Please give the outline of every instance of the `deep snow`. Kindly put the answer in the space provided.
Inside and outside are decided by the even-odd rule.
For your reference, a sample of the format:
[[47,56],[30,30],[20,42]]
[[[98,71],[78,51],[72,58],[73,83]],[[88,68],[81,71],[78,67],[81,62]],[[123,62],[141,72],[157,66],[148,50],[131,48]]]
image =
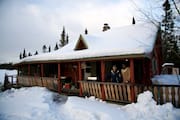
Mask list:
[[0,120],[58,120],[121,120],[176,120],[180,120],[180,109],[175,109],[170,103],[163,105],[156,105],[156,102],[152,98],[152,93],[148,91],[143,93],[138,96],[138,102],[124,106],[113,105],[94,98],[94,97],[87,98],[73,97],[68,97],[66,102],[66,97],[57,94],[50,91],[45,88],[33,87],[34,88],[29,88],[13,89],[0,93]]

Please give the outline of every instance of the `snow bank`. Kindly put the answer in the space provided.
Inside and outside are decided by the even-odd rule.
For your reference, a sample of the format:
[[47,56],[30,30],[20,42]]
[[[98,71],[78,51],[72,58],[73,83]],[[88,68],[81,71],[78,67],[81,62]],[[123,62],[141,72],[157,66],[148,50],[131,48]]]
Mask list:
[[128,119],[128,117],[125,112],[120,109],[114,107],[102,102],[99,102],[94,99],[84,99],[77,97],[69,97],[67,102],[64,106],[73,120],[106,120],[116,120],[120,119],[125,120],[123,119]]
[[180,85],[180,80],[179,82],[180,78],[180,75],[166,75],[162,74],[164,75],[158,75],[154,76],[151,80],[152,80],[153,84],[158,84],[173,85]]
[[[12,70],[0,69],[0,83],[3,84],[4,82],[4,78],[5,74],[10,75],[17,75],[17,70]],[[16,81],[15,79],[14,81]]]
[[35,87],[33,88],[22,88],[17,90],[13,89],[0,93],[0,120],[53,120],[104,120],[115,120],[121,118],[121,119],[125,119],[126,118],[125,113],[121,110],[104,103],[95,100],[85,99],[77,97],[69,97],[66,103],[62,102],[55,102],[53,101],[53,97],[55,93],[53,93],[44,88]]
[[137,103],[134,103],[124,106],[122,109],[128,113],[130,118],[130,120],[179,120],[180,118],[180,110],[175,110],[172,105],[173,104],[169,103],[162,105],[156,105],[156,103],[152,98],[153,96],[151,92],[147,91],[142,94],[139,94],[138,96]]
[[156,104],[156,102],[152,99],[152,95],[149,91],[139,95],[137,104],[134,103],[123,107],[108,104],[94,97],[86,98],[87,99],[76,97],[68,97],[67,101],[63,98],[64,96],[59,95],[56,93],[51,92],[45,88],[33,87],[34,88],[29,88],[13,89],[0,93],[0,120],[58,120],[121,120],[155,120],[180,120],[180,114],[178,117],[180,110],[173,108],[171,104],[166,104],[161,106]]

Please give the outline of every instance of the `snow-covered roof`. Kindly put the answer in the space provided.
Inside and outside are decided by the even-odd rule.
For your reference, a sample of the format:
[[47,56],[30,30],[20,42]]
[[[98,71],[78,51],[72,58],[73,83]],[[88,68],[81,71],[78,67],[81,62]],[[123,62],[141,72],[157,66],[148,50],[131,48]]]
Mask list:
[[153,83],[153,84],[166,85],[180,85],[180,75],[172,75],[166,74],[162,74],[160,75],[156,75],[151,79]]
[[115,56],[127,56],[140,55],[148,58],[153,49],[157,35],[158,27],[153,24],[149,23],[141,23],[143,24],[138,24],[121,27],[117,28],[113,28],[107,31],[90,35],[91,34],[86,35],[82,35],[81,38],[85,44],[87,48],[88,49],[79,50],[75,50],[75,48],[79,39],[73,41],[62,48],[56,51],[50,52],[52,53],[47,53],[39,55],[28,57],[20,61],[19,63],[23,62],[27,62],[48,61],[52,61],[73,60],[83,59],[94,58],[110,57]]

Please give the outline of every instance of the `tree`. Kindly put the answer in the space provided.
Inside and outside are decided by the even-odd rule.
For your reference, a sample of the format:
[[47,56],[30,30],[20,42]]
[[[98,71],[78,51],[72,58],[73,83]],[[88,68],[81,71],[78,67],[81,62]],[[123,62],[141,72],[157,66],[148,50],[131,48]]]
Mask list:
[[49,52],[51,52],[51,46],[49,46],[48,51]]
[[22,57],[22,53],[20,53],[19,58],[20,59],[24,58]]
[[27,57],[26,51],[24,47],[23,56],[23,58]]
[[63,30],[61,34],[60,45],[60,47],[62,47],[66,45],[67,43],[68,45],[68,34],[66,37],[65,27],[63,27]]
[[43,45],[42,49],[43,53],[46,53],[47,52],[47,48],[46,45]]
[[135,18],[133,16],[132,23],[133,24],[135,24]]
[[87,27],[85,30],[85,34],[87,35],[88,33]]
[[69,41],[69,37],[67,33],[66,38],[66,43],[67,45]]
[[29,51],[28,56],[32,56],[32,55]]
[[34,55],[38,55],[38,51],[36,51]]
[[163,7],[165,14],[161,24],[163,26],[161,27],[162,33],[162,44],[163,60],[165,62],[173,62],[177,60],[178,54],[178,50],[179,52],[176,39],[174,32],[174,21],[175,17],[173,15],[173,11],[171,7],[171,5],[169,1],[170,0],[166,0],[163,5]]
[[[161,32],[162,46],[159,46],[162,48],[163,62],[173,62],[176,64],[180,64],[180,34],[179,36],[180,29],[179,31],[180,26],[179,17],[179,11],[176,5],[175,0],[162,0],[165,1],[164,4],[163,3],[163,2],[159,0],[155,1],[147,1],[147,3],[145,7],[144,8],[136,3],[135,0],[130,0],[140,14],[137,14],[141,16],[138,16],[138,17],[140,21],[150,22],[157,26],[158,28],[161,23]],[[162,21],[162,14],[165,13],[165,14]],[[173,5],[175,6],[171,8],[171,5]],[[162,8],[162,3],[163,5],[163,9]],[[178,16],[176,19],[175,16]],[[174,12],[177,11],[178,13]]]
[[54,49],[54,50],[58,50],[59,48],[57,42]]

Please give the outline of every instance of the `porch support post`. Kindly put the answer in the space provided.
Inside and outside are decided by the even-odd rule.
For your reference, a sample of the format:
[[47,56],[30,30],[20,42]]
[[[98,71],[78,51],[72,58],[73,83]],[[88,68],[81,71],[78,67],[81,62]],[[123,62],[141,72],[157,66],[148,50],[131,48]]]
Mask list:
[[130,82],[132,83],[131,90],[131,102],[135,102],[135,95],[134,86],[135,82],[134,71],[134,60],[132,59],[130,59]]
[[101,82],[102,80],[101,87],[101,91],[102,97],[101,95],[103,101],[104,99],[105,101],[105,93],[104,86],[103,82],[105,82],[105,63],[102,59],[100,63],[101,65]]
[[104,82],[105,82],[105,63],[102,59],[101,64],[101,81]]
[[[78,81],[80,81],[82,80],[82,75],[81,66],[81,62],[78,62]],[[79,87],[80,91],[79,92],[79,96],[82,96],[82,87],[80,82],[79,83]]]
[[40,69],[41,67],[41,82],[42,86],[44,86],[43,81],[44,71],[44,67],[42,63]]
[[60,63],[58,63],[58,92],[61,93],[62,92],[61,89],[61,74]]

